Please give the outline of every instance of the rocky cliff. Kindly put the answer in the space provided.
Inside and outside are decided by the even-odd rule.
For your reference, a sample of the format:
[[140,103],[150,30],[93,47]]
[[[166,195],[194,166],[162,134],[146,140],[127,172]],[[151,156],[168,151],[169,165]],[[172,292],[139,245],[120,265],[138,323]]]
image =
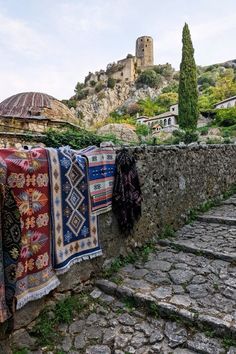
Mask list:
[[118,83],[112,88],[107,87],[98,93],[94,93],[90,95],[85,99],[78,101],[77,102],[76,110],[79,117],[81,117],[81,124],[86,128],[97,125],[102,124],[111,112],[122,106],[125,106],[144,98],[149,97],[153,98],[157,96],[161,92],[161,88],[151,88],[149,87],[137,89],[134,83]]

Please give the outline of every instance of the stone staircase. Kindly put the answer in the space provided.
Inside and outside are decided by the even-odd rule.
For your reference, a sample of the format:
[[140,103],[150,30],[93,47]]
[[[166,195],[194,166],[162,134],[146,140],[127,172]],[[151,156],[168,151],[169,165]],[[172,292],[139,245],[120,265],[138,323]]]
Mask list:
[[[128,264],[119,270],[110,280],[104,279],[97,280],[95,286],[89,284],[88,297],[88,307],[76,314],[71,323],[61,323],[55,330],[58,341],[47,346],[37,345],[36,338],[32,337],[31,327],[17,331],[13,335],[10,342],[5,343],[0,341],[0,354],[25,353],[24,348],[28,349],[27,354],[57,354],[61,353],[80,354],[215,354],[236,354],[236,195],[224,202],[219,206],[199,216],[193,223],[186,225],[176,233],[174,237],[158,240],[153,251],[144,262],[138,258],[134,264]],[[20,348],[21,351],[12,351],[11,348]]]
[[[201,331],[212,331],[214,336],[236,340],[236,195],[222,203],[222,204],[199,216],[196,221],[185,226],[176,233],[175,237],[159,240],[154,251],[144,263],[139,260],[134,264],[130,264],[122,268],[117,274],[118,284],[109,280],[103,279],[97,280],[96,285],[107,294],[120,298],[134,300],[136,304],[150,308],[155,308],[160,317],[180,321],[194,327]],[[199,350],[198,353],[221,353],[216,347],[215,351]],[[236,353],[236,347],[232,347],[228,353]]]

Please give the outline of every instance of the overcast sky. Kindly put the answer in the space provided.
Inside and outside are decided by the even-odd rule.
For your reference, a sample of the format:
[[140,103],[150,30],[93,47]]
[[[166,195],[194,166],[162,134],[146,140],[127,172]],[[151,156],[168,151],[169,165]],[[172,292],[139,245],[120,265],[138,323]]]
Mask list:
[[198,65],[206,65],[236,58],[235,34],[236,30],[236,0],[97,0],[0,0],[0,101],[13,94],[26,91],[38,91],[48,93],[59,99],[72,97],[76,81],[83,81],[86,74],[106,67],[108,63],[124,58],[128,53],[135,54],[135,41],[138,36],[149,35],[154,38],[154,55],[156,64],[169,62],[178,70],[181,57],[181,32],[185,21],[189,24],[195,51],[195,58]]

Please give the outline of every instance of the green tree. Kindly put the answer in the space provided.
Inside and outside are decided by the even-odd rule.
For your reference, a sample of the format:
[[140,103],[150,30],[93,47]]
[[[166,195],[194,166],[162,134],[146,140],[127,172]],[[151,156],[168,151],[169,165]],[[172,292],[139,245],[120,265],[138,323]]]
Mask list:
[[150,87],[156,87],[156,88],[160,87],[161,83],[162,83],[162,79],[161,75],[156,73],[155,71],[151,69],[147,69],[142,72],[141,73],[136,81],[137,86],[140,87],[144,85],[146,85]]
[[74,89],[75,93],[76,93],[80,92],[83,88],[84,90],[85,85],[82,83],[78,82],[76,85],[75,90]]
[[194,58],[194,49],[192,44],[190,32],[187,24],[185,23],[183,30],[182,37],[182,45],[183,43],[182,52],[182,60],[180,66],[180,71],[179,94],[179,124],[181,128],[186,129],[195,129],[197,125],[198,115],[198,102],[197,79],[196,66]]
[[108,88],[114,89],[113,88],[115,87],[116,81],[114,78],[110,77],[109,76],[107,84]]
[[136,125],[136,130],[135,130],[137,135],[140,136],[146,136],[150,133],[150,129],[147,125],[138,123]]
[[169,110],[169,107],[172,105],[177,103],[178,101],[178,94],[174,92],[169,92],[167,93],[163,93],[159,95],[156,101],[159,106],[164,110]]
[[153,116],[158,113],[159,113],[159,109],[160,109],[156,101],[151,99],[150,97],[145,98],[147,99],[142,99],[138,101],[138,102],[140,109],[141,114],[142,114],[149,117]]
[[236,84],[235,75],[233,69],[226,69],[224,73],[222,73],[220,77],[216,82],[216,84],[212,91],[217,101],[220,101],[230,97],[236,95]]

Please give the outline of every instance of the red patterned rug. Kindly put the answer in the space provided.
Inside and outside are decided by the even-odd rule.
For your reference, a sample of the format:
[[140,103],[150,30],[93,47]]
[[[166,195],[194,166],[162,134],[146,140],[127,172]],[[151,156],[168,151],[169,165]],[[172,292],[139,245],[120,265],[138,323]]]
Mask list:
[[35,300],[47,294],[53,289],[59,285],[59,281],[56,276],[52,268],[51,257],[51,244],[50,211],[48,165],[46,153],[45,149],[39,148],[27,151],[19,151],[12,149],[4,149],[0,150],[0,158],[4,159],[7,166],[7,174],[6,179],[7,183],[12,190],[20,212],[21,219],[22,247],[17,269],[17,280],[16,289],[17,307],[18,309],[25,305],[28,301]]

